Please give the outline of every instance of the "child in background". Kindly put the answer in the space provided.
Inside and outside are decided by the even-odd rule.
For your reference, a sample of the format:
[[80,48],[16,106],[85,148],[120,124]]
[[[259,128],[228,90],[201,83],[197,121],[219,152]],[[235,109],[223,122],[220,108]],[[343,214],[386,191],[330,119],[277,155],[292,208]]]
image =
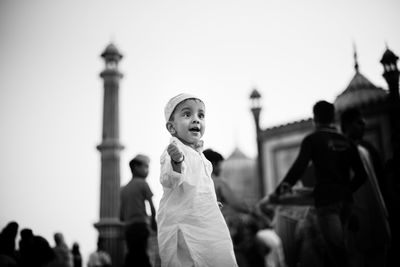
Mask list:
[[162,267],[170,267],[188,266],[211,267],[228,267],[237,266],[229,231],[218,205],[213,183],[211,178],[212,166],[202,153],[202,139],[205,129],[205,104],[198,98],[188,94],[180,94],[169,100],[164,110],[167,130],[172,136],[170,143],[161,157],[161,170],[160,181],[163,187],[163,195],[161,199],[157,216],[159,249]]
[[100,237],[98,237],[97,247],[96,251],[91,253],[88,260],[87,267],[111,267],[112,265],[111,258],[109,254],[105,251],[104,246],[104,242],[105,242],[104,238]]

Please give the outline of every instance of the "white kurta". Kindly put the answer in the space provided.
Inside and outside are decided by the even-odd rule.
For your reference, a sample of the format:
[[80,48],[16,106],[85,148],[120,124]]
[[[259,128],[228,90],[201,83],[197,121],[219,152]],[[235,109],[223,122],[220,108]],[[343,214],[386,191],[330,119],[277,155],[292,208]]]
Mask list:
[[161,168],[160,181],[163,186],[163,194],[157,214],[158,238],[161,262],[163,267],[185,267],[189,266],[204,267],[230,267],[237,266],[232,243],[228,228],[218,206],[213,183],[211,178],[212,164],[206,159],[201,151],[197,151],[181,142],[177,138],[172,138],[183,153],[185,158],[182,164],[182,174],[173,171],[169,154],[165,150],[161,157]]

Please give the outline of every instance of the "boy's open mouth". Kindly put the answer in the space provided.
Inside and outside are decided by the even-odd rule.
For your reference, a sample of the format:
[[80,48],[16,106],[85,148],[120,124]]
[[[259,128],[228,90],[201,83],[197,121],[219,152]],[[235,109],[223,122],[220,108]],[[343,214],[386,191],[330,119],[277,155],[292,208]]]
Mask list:
[[194,132],[200,132],[200,128],[198,127],[193,127],[189,129],[189,131]]

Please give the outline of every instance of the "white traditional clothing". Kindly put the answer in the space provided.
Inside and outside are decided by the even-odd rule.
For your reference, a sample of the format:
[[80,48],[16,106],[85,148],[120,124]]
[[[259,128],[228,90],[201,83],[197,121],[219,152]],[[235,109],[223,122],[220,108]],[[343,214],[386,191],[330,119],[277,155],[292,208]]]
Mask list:
[[89,259],[87,265],[89,267],[94,267],[111,266],[111,260],[110,256],[107,252],[103,251],[95,251],[89,255]]
[[284,267],[286,266],[284,254],[283,247],[281,239],[275,231],[276,230],[270,229],[262,229],[257,232],[256,236],[257,240],[266,246],[270,249],[269,253],[264,257],[265,262],[265,266],[272,267]]
[[189,266],[202,267],[232,267],[237,266],[234,254],[232,242],[228,228],[218,206],[213,182],[211,178],[212,166],[202,153],[201,148],[196,150],[173,137],[171,141],[175,142],[184,155],[184,160],[181,166],[181,173],[173,171],[169,154],[165,150],[161,157],[161,168],[160,181],[163,186],[163,194],[157,214],[158,236],[161,263],[162,267],[185,267]]

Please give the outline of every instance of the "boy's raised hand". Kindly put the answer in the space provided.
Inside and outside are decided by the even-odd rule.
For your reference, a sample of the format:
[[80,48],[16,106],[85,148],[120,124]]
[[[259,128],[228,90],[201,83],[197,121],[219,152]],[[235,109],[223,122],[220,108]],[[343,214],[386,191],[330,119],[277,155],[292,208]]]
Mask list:
[[167,148],[167,151],[171,158],[174,162],[179,162],[179,163],[183,161],[183,154],[179,148],[178,147],[175,141],[174,141],[170,143]]

